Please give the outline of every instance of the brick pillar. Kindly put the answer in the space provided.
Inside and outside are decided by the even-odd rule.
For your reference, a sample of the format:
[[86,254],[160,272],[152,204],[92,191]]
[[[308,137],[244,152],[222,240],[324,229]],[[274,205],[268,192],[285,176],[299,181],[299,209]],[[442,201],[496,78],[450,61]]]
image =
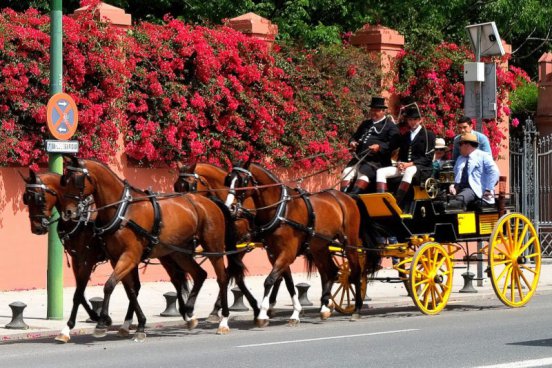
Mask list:
[[545,135],[552,134],[552,53],[544,53],[541,57],[538,62],[539,69],[538,96],[537,114],[535,120],[539,133],[544,136]]
[[389,106],[392,114],[396,115],[398,111],[394,111],[398,108],[398,97],[390,94],[389,90],[393,83],[396,72],[393,68],[393,61],[399,52],[404,49],[404,37],[396,31],[392,29],[383,26],[366,24],[351,37],[351,44],[358,47],[364,48],[368,53],[372,54],[379,65],[382,75],[381,84],[381,94],[385,97],[389,99]]
[[[509,192],[510,180],[510,164],[509,143],[509,139],[510,135],[509,130],[510,116],[505,116],[499,124],[498,129],[503,132],[506,137],[501,144],[498,158],[496,162],[500,171],[500,175],[507,176],[506,185],[506,192]],[[505,55],[511,55],[512,51],[512,46],[508,44],[503,40],[502,42],[505,53]],[[507,71],[509,66],[507,60],[499,63],[497,67],[503,70]],[[504,104],[508,103],[504,100]]]
[[250,37],[264,41],[270,50],[278,33],[278,26],[274,24],[269,20],[251,12],[237,17],[233,18],[228,21],[228,26]]
[[[100,2],[97,7],[95,11],[96,12],[95,17],[101,20],[123,28],[129,28],[132,23],[132,18],[131,14],[126,14],[124,10],[120,8],[107,4],[103,2]],[[75,10],[74,14],[78,14],[87,10],[89,6],[85,6]]]

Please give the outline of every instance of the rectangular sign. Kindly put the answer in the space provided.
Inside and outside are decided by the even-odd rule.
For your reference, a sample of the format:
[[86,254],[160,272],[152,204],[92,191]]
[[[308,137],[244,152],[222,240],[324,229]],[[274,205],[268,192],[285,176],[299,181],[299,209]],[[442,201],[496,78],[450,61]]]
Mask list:
[[78,153],[79,144],[77,140],[46,140],[46,151],[50,153]]
[[[471,118],[495,119],[497,114],[496,66],[496,63],[485,63],[485,82],[465,82],[464,107],[464,114]],[[477,130],[480,131],[479,125]]]

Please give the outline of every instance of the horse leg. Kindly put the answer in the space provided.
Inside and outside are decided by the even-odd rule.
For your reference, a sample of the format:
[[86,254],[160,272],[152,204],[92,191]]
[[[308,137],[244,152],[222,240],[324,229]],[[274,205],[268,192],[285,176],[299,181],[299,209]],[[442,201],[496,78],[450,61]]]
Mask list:
[[210,260],[212,264],[216,274],[217,278],[217,282],[219,286],[221,303],[221,319],[216,334],[228,334],[230,330],[228,323],[229,316],[228,295],[228,279],[224,263],[224,259],[221,257],[216,258],[211,258]]
[[358,257],[358,253],[354,252],[349,252],[348,255],[349,265],[350,269],[349,282],[354,285],[355,289],[354,293],[355,303],[355,309],[352,315],[350,320],[353,321],[359,320],[361,317],[361,310],[364,303],[362,295],[361,284],[361,278],[364,277],[362,270],[362,266],[360,265],[360,261]]
[[[132,322],[134,313],[134,309],[132,304],[130,301],[130,293],[132,292],[131,287],[128,283],[123,280],[123,284],[128,298],[129,298],[129,303],[125,317],[123,323],[119,329],[118,336],[123,337],[128,337],[130,334],[130,329]],[[141,285],[139,278],[138,268],[135,268],[132,272],[128,277],[132,277],[133,288],[136,292],[136,296],[138,296]]]
[[194,283],[192,288],[185,303],[183,299],[179,301],[179,310],[187,324],[188,329],[194,329],[198,323],[196,316],[194,314],[194,309],[197,296],[207,276],[207,274],[192,258],[187,255],[172,252],[171,257],[181,269],[189,273],[192,278]]
[[[273,288],[276,283],[281,277],[283,272],[288,268],[289,268],[289,264],[284,266],[282,261],[276,260],[273,265],[273,269],[272,270],[265,280],[264,285],[264,292],[259,315],[258,315],[256,323],[257,327],[266,327],[269,323],[269,319],[268,312],[270,305],[270,301],[269,296]],[[292,292],[290,290],[290,296]],[[291,279],[291,274],[289,276]],[[293,284],[293,281],[290,282]],[[293,293],[295,293],[294,289]],[[287,286],[287,280],[286,283]]]
[[104,337],[107,333],[107,329],[112,323],[111,319],[109,316],[109,304],[112,293],[118,282],[124,279],[125,283],[129,283],[129,292],[128,297],[136,313],[138,321],[138,324],[135,336],[135,341],[144,341],[145,337],[144,327],[145,328],[146,319],[138,303],[136,292],[133,290],[134,283],[132,278],[127,278],[126,276],[137,267],[137,261],[133,262],[131,257],[127,257],[123,254],[118,260],[114,268],[113,272],[104,286],[104,299],[98,323],[94,332],[94,337]]
[[184,298],[188,299],[189,295],[189,288],[188,284],[187,275],[188,271],[181,268],[179,266],[170,256],[166,256],[159,258],[159,260],[166,271],[170,278],[171,282],[175,288],[180,312],[184,318],[183,312],[185,308],[185,302]]
[[270,294],[269,301],[269,308],[267,313],[269,317],[272,317],[276,303],[277,295],[279,291],[280,286],[283,280],[284,279],[280,278],[274,283],[274,285]]
[[282,275],[286,285],[288,291],[292,300],[293,309],[293,313],[288,321],[288,326],[298,326],[300,323],[300,316],[302,309],[302,307],[299,301],[298,297],[292,276],[291,270],[288,266]]
[[[331,298],[331,289],[337,276],[338,270],[331,257],[331,254],[327,250],[327,248],[324,244],[326,254],[324,254],[315,258],[315,262],[321,277],[322,289],[321,302],[320,317],[323,321],[327,319],[331,316],[334,307],[330,300]],[[315,249],[313,246],[311,249]]]
[[56,337],[55,340],[62,343],[67,343],[70,339],[70,332],[74,327],[76,323],[76,319],[79,306],[82,304],[89,316],[91,320],[96,321],[100,318],[95,311],[90,307],[84,296],[84,291],[87,285],[93,266],[88,261],[83,267],[73,260],[72,263],[72,267],[76,282],[76,289],[73,298],[73,304],[70,316],[66,326],[60,332]]

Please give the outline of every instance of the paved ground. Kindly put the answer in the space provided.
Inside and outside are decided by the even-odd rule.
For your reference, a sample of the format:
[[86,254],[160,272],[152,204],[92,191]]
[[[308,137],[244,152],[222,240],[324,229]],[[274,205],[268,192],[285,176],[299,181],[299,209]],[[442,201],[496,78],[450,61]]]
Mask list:
[[[47,298],[46,290],[32,290],[0,292],[0,342],[56,336],[65,325],[70,312],[74,288],[64,288],[64,320],[47,320]],[[184,325],[181,317],[163,317],[159,315],[165,310],[166,304],[163,294],[174,290],[171,283],[166,282],[143,283],[140,293],[139,300],[146,315],[148,328],[160,328],[169,326]],[[365,308],[378,308],[388,306],[412,305],[412,301],[407,295],[402,283],[390,283],[375,281],[368,284],[367,295],[371,300],[365,302]],[[466,270],[461,268],[455,271],[453,292],[448,303],[457,303],[467,299],[486,297],[494,293],[489,279],[484,279],[482,287],[476,287],[479,293],[473,294],[457,292],[465,285],[461,274]],[[219,289],[214,279],[208,279],[205,283],[196,304],[196,314],[202,324],[211,310]],[[120,284],[113,294],[110,311],[115,327],[121,323],[127,307],[128,301]],[[307,295],[316,308],[319,304],[320,290],[321,290],[319,277],[314,275],[309,279],[306,274],[294,274],[295,284],[307,282],[310,286]],[[9,304],[18,301],[27,305],[24,311],[24,321],[30,327],[25,330],[4,328],[12,320],[12,313]],[[87,314],[81,306],[77,320],[77,325],[71,334],[92,334],[95,323],[86,323]],[[538,291],[552,289],[552,264],[543,261]],[[253,276],[245,280],[257,299],[261,298],[265,276]],[[291,315],[291,301],[283,284],[278,297],[277,309],[289,309]],[[103,297],[103,287],[96,286],[86,289],[86,298]],[[231,312],[231,319],[252,319],[252,311],[246,312]],[[381,269],[377,276],[381,277],[396,276],[396,271],[389,269]],[[233,296],[230,292],[230,305],[233,304]]]

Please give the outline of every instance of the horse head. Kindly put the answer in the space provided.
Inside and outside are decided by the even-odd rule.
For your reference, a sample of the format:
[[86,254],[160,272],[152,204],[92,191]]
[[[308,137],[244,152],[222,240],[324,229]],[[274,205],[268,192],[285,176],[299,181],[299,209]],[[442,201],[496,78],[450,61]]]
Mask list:
[[174,184],[174,191],[177,192],[187,193],[190,192],[198,192],[198,184],[202,185],[200,181],[199,175],[195,172],[196,166],[195,162],[192,164],[178,164],[179,172],[177,181]]
[[96,190],[95,184],[90,175],[84,160],[78,158],[73,156],[64,155],[64,163],[65,169],[60,181],[61,186],[64,192],[60,199],[61,205],[63,209],[62,217],[66,220],[78,220],[82,215],[82,211],[89,198]]
[[31,230],[33,234],[41,235],[47,233],[49,225],[54,221],[51,220],[52,214],[52,210],[58,202],[58,196],[60,185],[60,175],[51,173],[37,175],[31,170],[28,179],[21,175],[25,183],[25,191],[23,195],[23,201],[29,210],[29,216],[31,224]]

